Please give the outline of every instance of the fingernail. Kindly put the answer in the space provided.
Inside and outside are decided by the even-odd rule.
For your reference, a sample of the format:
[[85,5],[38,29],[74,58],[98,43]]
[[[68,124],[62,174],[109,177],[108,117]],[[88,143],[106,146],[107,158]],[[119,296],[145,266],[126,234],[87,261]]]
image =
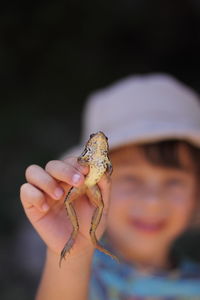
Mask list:
[[81,179],[81,175],[77,174],[74,174],[72,178],[74,184],[78,184],[79,183]]
[[60,199],[61,197],[64,193],[63,189],[59,187],[58,187],[54,190],[54,194],[56,198]]
[[42,210],[45,212],[47,212],[49,209],[49,205],[46,203],[45,202],[42,206]]

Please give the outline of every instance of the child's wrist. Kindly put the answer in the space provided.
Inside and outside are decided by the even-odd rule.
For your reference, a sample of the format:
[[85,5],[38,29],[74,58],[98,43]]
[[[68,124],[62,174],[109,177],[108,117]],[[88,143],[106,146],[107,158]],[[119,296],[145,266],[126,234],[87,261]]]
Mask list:
[[[95,250],[93,246],[81,249],[79,253],[73,254],[68,254],[65,259],[62,263],[63,265],[67,263],[68,261],[68,263],[86,260],[91,260],[93,256]],[[59,254],[55,252],[51,249],[47,247],[46,254],[46,260],[49,261],[49,260],[53,262],[58,264],[59,267],[60,254]]]

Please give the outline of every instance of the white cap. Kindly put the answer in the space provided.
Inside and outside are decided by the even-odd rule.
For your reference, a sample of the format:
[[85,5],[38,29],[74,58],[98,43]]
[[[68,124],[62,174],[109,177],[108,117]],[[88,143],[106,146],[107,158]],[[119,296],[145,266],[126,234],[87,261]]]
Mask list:
[[169,139],[173,139],[186,140],[200,148],[200,98],[194,91],[173,77],[166,74],[152,74],[148,75],[132,76],[119,81],[111,85],[92,94],[89,98],[86,104],[83,116],[83,129],[82,133],[81,144],[71,149],[68,153],[76,155],[80,154],[91,133],[99,131],[103,131],[108,138],[109,144],[111,150],[122,145],[137,143],[147,143]]

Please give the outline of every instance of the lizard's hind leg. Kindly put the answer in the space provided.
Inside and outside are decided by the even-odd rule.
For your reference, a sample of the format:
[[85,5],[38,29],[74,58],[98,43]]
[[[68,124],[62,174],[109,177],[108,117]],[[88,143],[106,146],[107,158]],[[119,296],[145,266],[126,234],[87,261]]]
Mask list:
[[76,237],[78,233],[79,227],[78,221],[76,213],[72,204],[73,201],[85,192],[85,188],[83,185],[82,187],[76,188],[77,187],[72,187],[69,191],[64,201],[66,207],[67,213],[73,227],[73,230],[71,234],[62,251],[61,252],[59,266],[61,266],[62,259],[65,258],[66,254],[69,252],[73,245],[75,241]]
[[104,207],[104,204],[102,198],[101,193],[97,185],[91,187],[86,190],[87,195],[92,203],[96,206],[94,213],[92,217],[90,232],[90,234],[92,242],[97,249],[112,257],[113,258],[118,261],[117,257],[115,256],[107,250],[100,245],[96,237],[96,230],[100,222],[102,215]]

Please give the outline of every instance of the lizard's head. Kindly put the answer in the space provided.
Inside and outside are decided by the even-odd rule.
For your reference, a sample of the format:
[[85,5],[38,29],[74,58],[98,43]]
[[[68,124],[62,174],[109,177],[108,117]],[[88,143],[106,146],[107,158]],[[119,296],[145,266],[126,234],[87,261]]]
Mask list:
[[108,143],[108,139],[102,131],[99,131],[99,132],[91,134],[89,139],[87,143],[83,152],[78,159],[78,162],[83,163],[81,164],[92,162],[95,158],[107,156],[109,148]]

